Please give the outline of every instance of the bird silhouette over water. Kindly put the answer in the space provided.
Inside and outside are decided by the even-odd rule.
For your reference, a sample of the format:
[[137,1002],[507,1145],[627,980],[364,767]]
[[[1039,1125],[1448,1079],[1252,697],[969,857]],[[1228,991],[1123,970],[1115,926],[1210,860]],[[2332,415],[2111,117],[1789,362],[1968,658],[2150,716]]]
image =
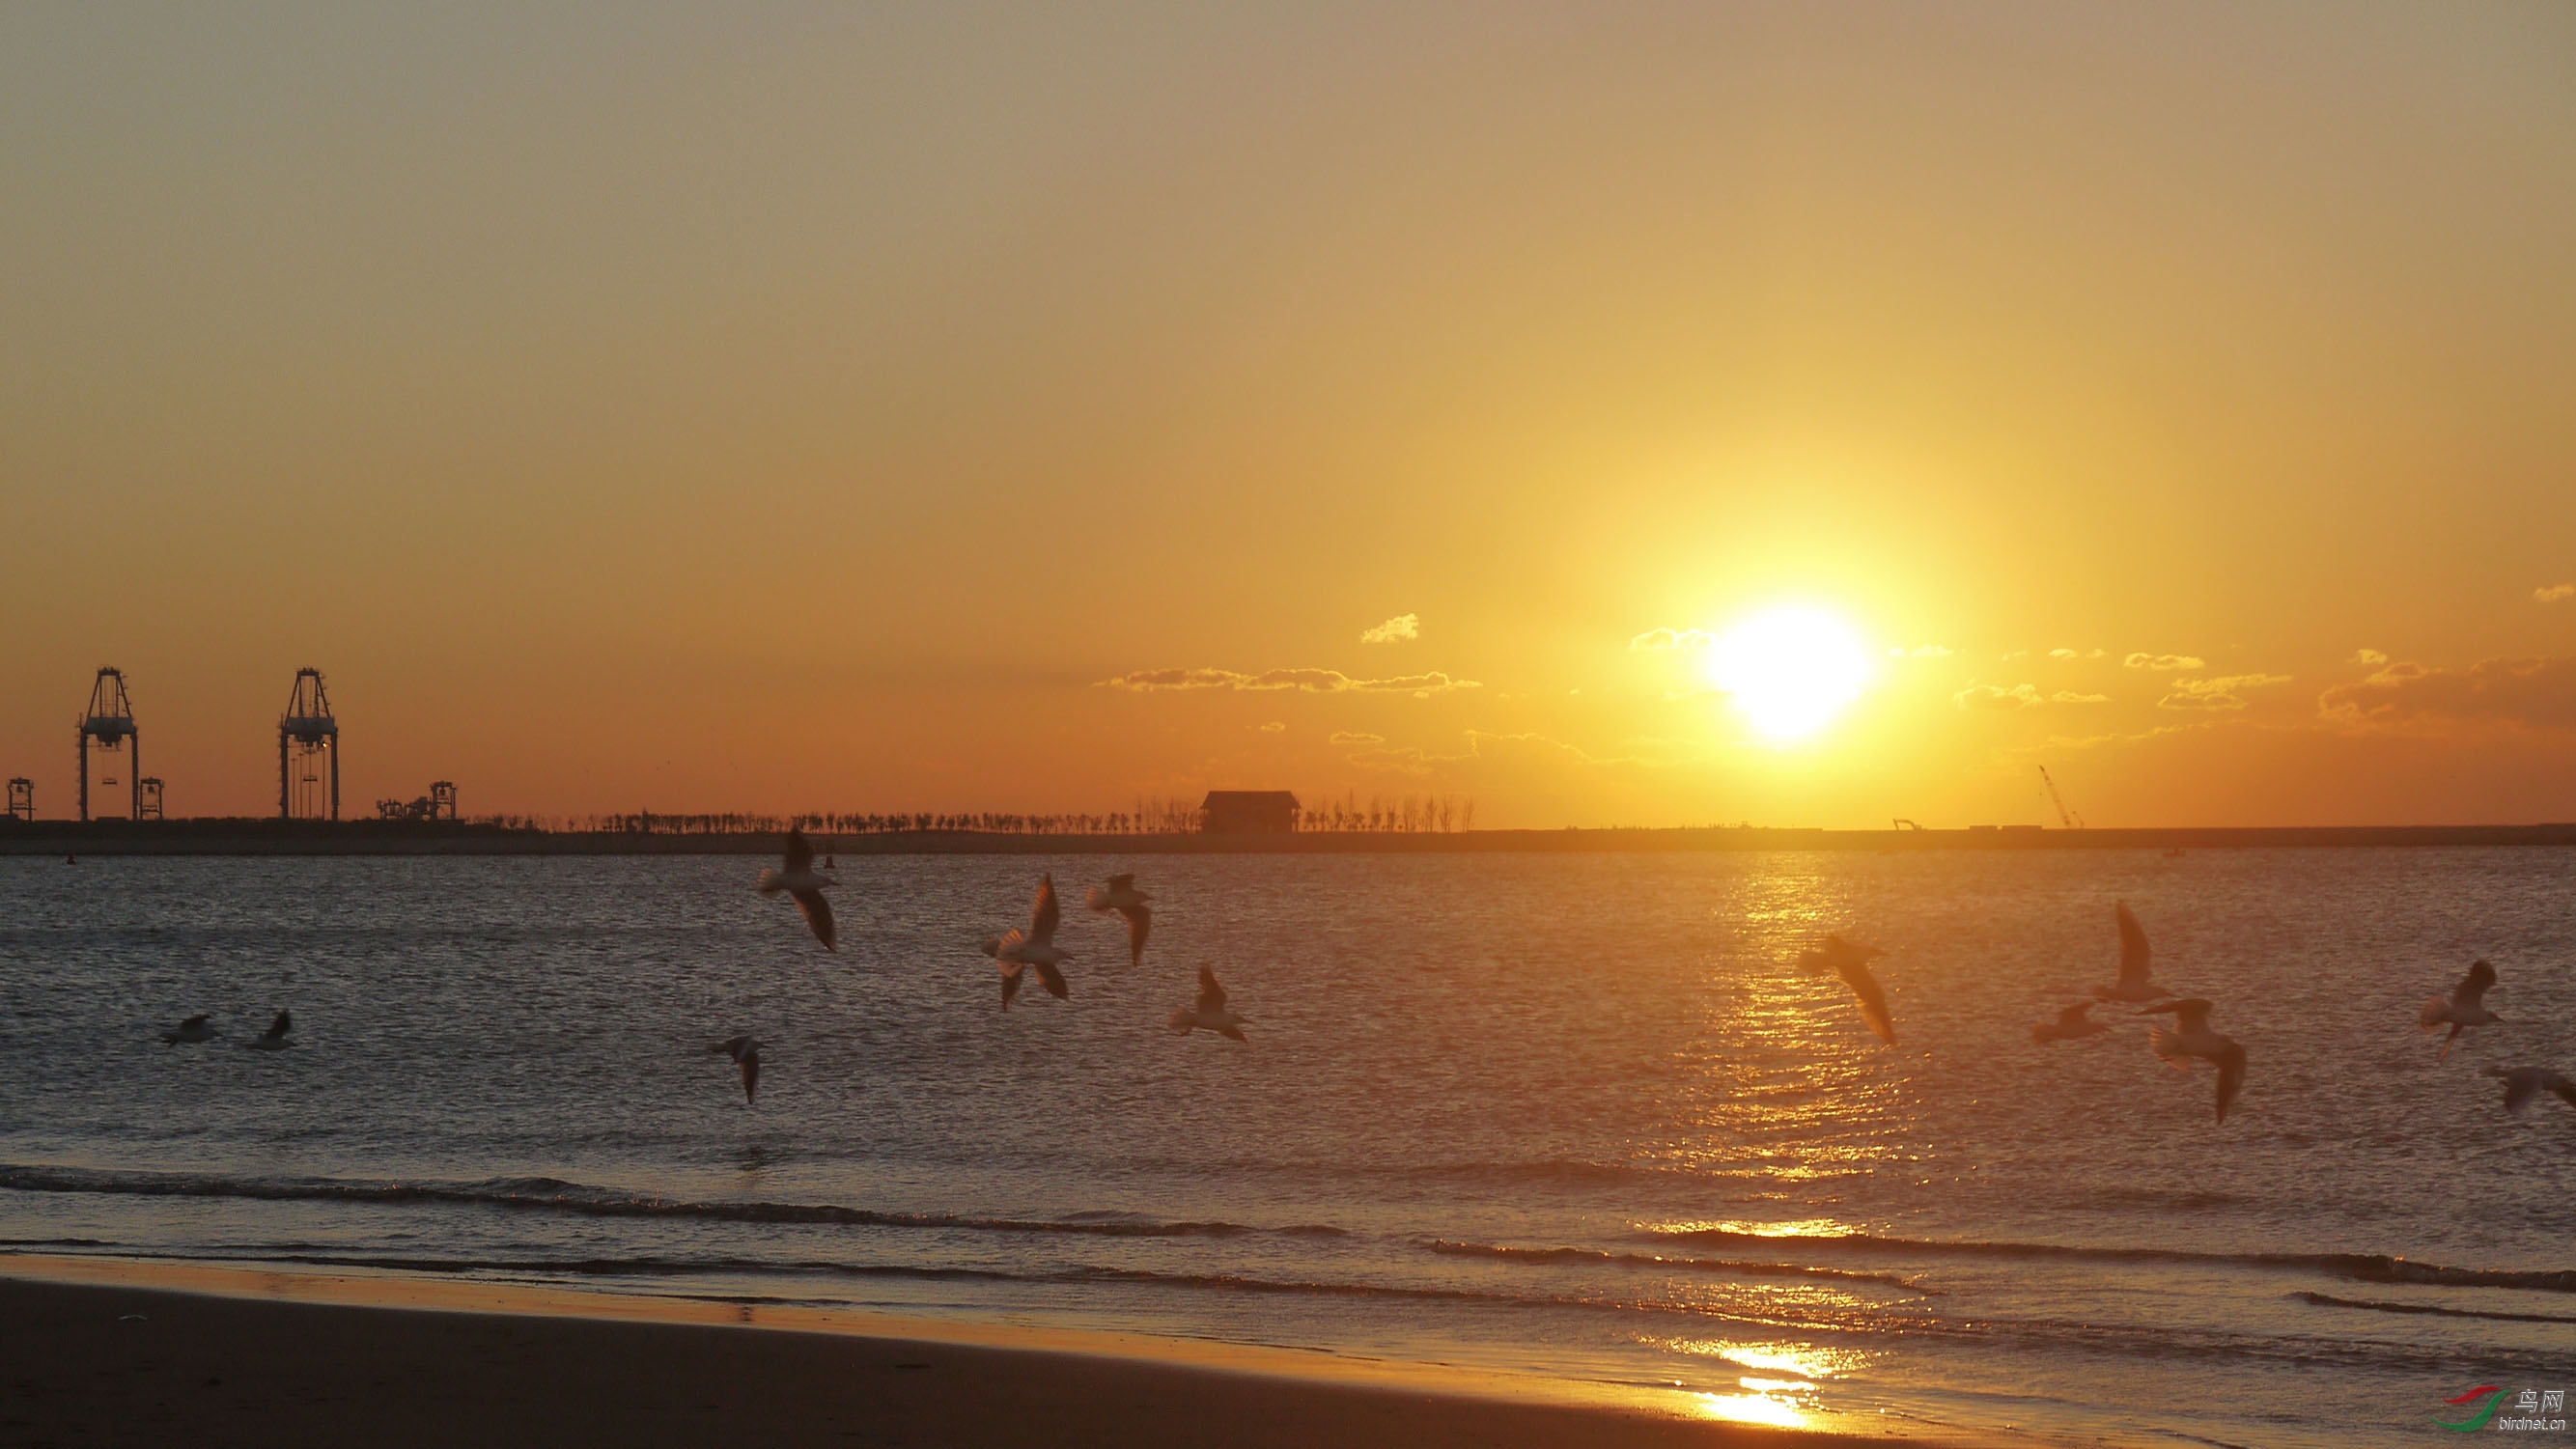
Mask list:
[[737,1064],[747,1103],[755,1102],[760,1069],[760,1043],[749,1035],[739,1035],[706,1047],[707,1053],[727,1055]]
[[2473,962],[2467,973],[2455,986],[2447,998],[2437,997],[2427,1001],[2419,1012],[2419,1025],[2427,1032],[2439,1031],[2448,1024],[2449,1030],[2436,1059],[2443,1060],[2465,1030],[2471,1027],[2499,1022],[2502,1018],[2483,1007],[2483,996],[2496,982],[2496,973],[2489,963],[2482,959]]
[[2230,1107],[2241,1090],[2246,1071],[2246,1054],[2240,1044],[2210,1028],[2207,1020],[2214,1003],[2204,999],[2173,1000],[2143,1008],[2144,1014],[2173,1014],[2177,1024],[2170,1029],[2159,1023],[2150,1030],[2150,1046],[2155,1055],[2178,1070],[2187,1070],[2190,1059],[2210,1061],[2218,1070],[2215,1101],[2217,1122],[2223,1123]]
[[2108,1031],[2108,1024],[2090,1019],[2089,1013],[2093,1001],[2082,1001],[2066,1007],[2053,1022],[2035,1023],[2031,1030],[2034,1042],[2041,1043],[2075,1039]]
[[2552,1070],[2535,1066],[2508,1068],[2489,1066],[2484,1069],[2486,1075],[2501,1079],[2504,1083],[2503,1104],[2508,1112],[2519,1113],[2542,1091],[2548,1091],[2576,1108],[2576,1082]]
[[291,1013],[281,1010],[263,1034],[245,1045],[250,1049],[268,1051],[283,1050],[293,1045],[290,1038],[293,1028]]
[[1886,1043],[1893,1044],[1896,1040],[1885,992],[1868,968],[1869,961],[1886,953],[1879,948],[1851,943],[1836,934],[1827,934],[1819,948],[1802,953],[1797,962],[1809,975],[1838,975],[1854,992],[1862,1017],[1871,1030]]
[[1185,1036],[1194,1028],[1208,1030],[1237,1041],[1248,1040],[1240,1026],[1249,1019],[1230,1012],[1226,1007],[1227,995],[1211,968],[1203,965],[1198,970],[1199,991],[1193,1007],[1175,1010],[1166,1023],[1174,1032]]
[[1116,912],[1126,919],[1132,965],[1141,965],[1141,957],[1150,928],[1152,912],[1148,904],[1151,898],[1135,889],[1133,874],[1118,874],[1108,878],[1106,889],[1095,887],[1088,891],[1086,901],[1088,908],[1095,913]]
[[203,1042],[209,1040],[216,1034],[209,1024],[209,1015],[199,1014],[185,1019],[175,1028],[160,1035],[166,1045]]
[[2124,901],[2114,902],[2121,947],[2118,976],[2112,984],[2094,987],[2092,995],[2101,1000],[2143,1003],[2170,999],[2171,993],[2150,980],[2151,949],[2143,929]]
[[796,905],[818,941],[828,950],[837,952],[835,923],[829,902],[822,894],[822,889],[838,883],[813,869],[811,844],[799,829],[791,829],[786,836],[782,870],[762,869],[757,887],[764,896],[786,892]]
[[1007,1011],[1022,985],[1024,970],[1034,968],[1046,992],[1062,1000],[1070,994],[1060,967],[1072,954],[1052,944],[1061,915],[1051,873],[1043,876],[1032,911],[1031,925],[1024,931],[1015,928],[1002,937],[981,942],[981,950],[993,958],[1002,975],[1002,1009]]

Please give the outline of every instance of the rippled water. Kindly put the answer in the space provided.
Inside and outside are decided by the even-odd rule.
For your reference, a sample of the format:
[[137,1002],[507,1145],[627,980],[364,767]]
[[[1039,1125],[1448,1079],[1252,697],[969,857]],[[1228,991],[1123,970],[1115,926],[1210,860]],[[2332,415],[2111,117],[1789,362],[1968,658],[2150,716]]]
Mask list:
[[[2477,1384],[2576,1390],[2576,1113],[2551,1099],[2512,1119],[2481,1064],[2576,1061],[2576,851],[2404,850],[1603,856],[854,857],[842,866],[843,954],[824,955],[739,858],[0,861],[0,1238],[89,1251],[379,1266],[1214,1337],[1688,1390],[1719,1416],[2240,1444],[2338,1444],[2432,1437],[2443,1400]],[[2252,1058],[2246,1094],[2223,1127],[2211,1121],[2211,1073],[2168,1070],[2121,1007],[2110,1035],[2040,1048],[2027,1027],[2113,970],[2115,897],[2145,920],[2163,982],[2209,996]],[[1030,994],[1006,1016],[978,939],[1024,918],[1036,873],[1051,863],[1066,886],[1133,868],[1161,911],[1144,967],[1129,968],[1117,920],[1071,912],[1072,1000]],[[1784,964],[1827,927],[1878,943],[1901,1044],[1870,1037],[1842,987]],[[2499,1025],[2439,1063],[2412,1016],[2477,954],[2497,962]],[[1222,972],[1251,1044],[1163,1030],[1202,961]],[[745,1030],[770,1043],[756,1108],[705,1042]],[[193,1011],[215,1012],[222,1041],[167,1049],[154,1034]],[[296,1014],[293,1051],[239,1050],[278,1007]]]

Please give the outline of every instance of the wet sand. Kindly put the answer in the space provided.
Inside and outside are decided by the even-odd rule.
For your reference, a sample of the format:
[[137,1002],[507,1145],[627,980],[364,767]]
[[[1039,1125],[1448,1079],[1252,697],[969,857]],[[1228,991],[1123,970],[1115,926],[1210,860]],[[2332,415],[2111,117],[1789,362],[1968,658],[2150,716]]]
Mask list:
[[0,1258],[0,1441],[12,1444],[465,1444],[490,1439],[619,1444],[1305,1446],[1809,1446],[1887,1442],[1716,1423],[1631,1405],[1553,1401],[1505,1381],[1439,1380],[1391,1367],[1317,1362],[1290,1351],[1047,1332],[384,1276],[280,1274],[241,1269],[89,1259]]

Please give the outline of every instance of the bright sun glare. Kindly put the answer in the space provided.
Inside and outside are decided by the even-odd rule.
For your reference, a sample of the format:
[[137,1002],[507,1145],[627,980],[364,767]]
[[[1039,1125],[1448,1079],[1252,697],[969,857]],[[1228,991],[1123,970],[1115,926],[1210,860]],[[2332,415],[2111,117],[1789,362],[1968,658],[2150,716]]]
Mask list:
[[1707,672],[1764,739],[1783,743],[1803,739],[1830,724],[1860,693],[1870,677],[1870,661],[1855,633],[1836,615],[1814,606],[1790,605],[1772,608],[1736,623],[1716,640],[1709,653]]

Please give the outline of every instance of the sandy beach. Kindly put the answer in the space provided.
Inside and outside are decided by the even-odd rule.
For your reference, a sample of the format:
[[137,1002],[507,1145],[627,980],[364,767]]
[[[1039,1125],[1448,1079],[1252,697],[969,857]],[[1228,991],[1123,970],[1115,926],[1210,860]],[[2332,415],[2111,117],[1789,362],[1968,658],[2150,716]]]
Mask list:
[[[775,1445],[1312,1445],[1815,1446],[1896,1442],[1710,1422],[1609,1403],[1556,1402],[1358,1365],[1293,1374],[1288,1352],[1168,1343],[1152,1358],[1144,1341],[857,1317],[406,1278],[291,1274],[185,1265],[19,1256],[0,1264],[0,1434],[9,1444],[458,1444],[501,1432],[542,1442],[674,1445],[748,1440]],[[909,1322],[928,1337],[895,1337],[874,1330]]]

